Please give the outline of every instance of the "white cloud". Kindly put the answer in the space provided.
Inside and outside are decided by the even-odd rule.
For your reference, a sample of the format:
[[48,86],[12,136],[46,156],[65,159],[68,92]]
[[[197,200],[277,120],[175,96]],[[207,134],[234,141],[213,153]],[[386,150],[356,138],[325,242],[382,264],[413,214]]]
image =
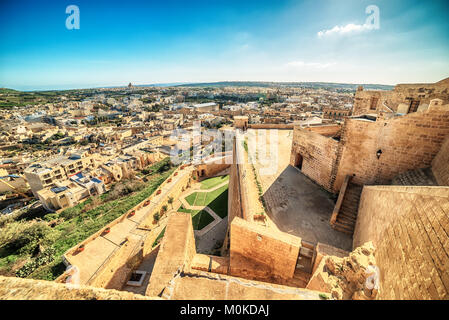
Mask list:
[[292,61],[288,63],[285,66],[289,68],[302,69],[306,68],[311,69],[325,69],[335,65],[337,63],[326,63],[312,62],[296,61]]
[[372,24],[368,24],[366,23],[362,25],[358,24],[348,24],[344,26],[336,26],[331,29],[319,31],[317,34],[319,38],[322,38],[327,36],[338,35],[342,35],[354,33],[358,33],[375,29],[375,28]]

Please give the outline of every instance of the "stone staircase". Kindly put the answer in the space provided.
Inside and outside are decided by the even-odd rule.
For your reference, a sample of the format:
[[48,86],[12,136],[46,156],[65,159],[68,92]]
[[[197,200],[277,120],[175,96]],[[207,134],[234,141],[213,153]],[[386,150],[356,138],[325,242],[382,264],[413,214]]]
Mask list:
[[423,168],[412,170],[407,171],[400,174],[391,180],[391,185],[417,186],[438,186],[438,185],[430,167],[428,168]]
[[363,187],[354,183],[349,182],[345,192],[343,200],[335,222],[331,225],[334,229],[348,234],[353,235],[355,227],[360,199],[361,194]]
[[306,287],[312,275],[312,271],[315,253],[315,246],[302,242],[302,246],[301,246],[298,258],[296,267],[293,278],[290,280],[288,285],[293,286],[304,288]]

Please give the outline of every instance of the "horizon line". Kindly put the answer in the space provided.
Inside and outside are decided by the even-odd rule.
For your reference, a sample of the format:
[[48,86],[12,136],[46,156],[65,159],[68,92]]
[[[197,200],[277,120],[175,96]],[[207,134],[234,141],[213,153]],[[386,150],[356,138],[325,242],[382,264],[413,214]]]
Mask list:
[[[352,85],[356,86],[357,85],[367,86],[369,85],[386,86],[393,87],[398,84],[367,83],[349,82],[314,81],[272,81],[250,80],[224,80],[222,81],[217,81],[183,82],[165,82],[145,84],[134,84],[130,82],[134,87],[173,87],[185,85],[201,85],[225,83],[259,83],[288,84],[329,84]],[[17,89],[13,87],[1,86],[0,89],[11,89],[16,91],[27,92],[54,91],[86,90],[93,89],[102,89],[125,88],[128,86],[126,85],[106,85],[102,86],[97,86],[87,87],[83,86],[77,87],[76,86],[64,89],[50,88],[36,89],[38,88],[25,90],[21,89]],[[400,84],[406,84],[404,83],[397,83]],[[415,82],[409,82],[413,84]]]

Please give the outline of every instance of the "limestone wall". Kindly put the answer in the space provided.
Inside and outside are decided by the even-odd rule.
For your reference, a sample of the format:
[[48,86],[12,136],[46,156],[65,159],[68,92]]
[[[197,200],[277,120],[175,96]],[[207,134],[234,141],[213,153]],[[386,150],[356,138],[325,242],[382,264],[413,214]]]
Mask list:
[[340,257],[333,255],[323,257],[320,262],[309,281],[306,287],[307,289],[320,291],[330,293],[334,299],[343,300],[371,300],[378,297],[378,289],[371,289],[366,286],[367,279],[371,275],[376,262],[374,255],[375,248],[371,243],[367,243],[357,248],[346,256]]
[[191,215],[183,213],[174,213],[169,218],[164,236],[160,246],[158,254],[151,276],[149,285],[146,292],[146,296],[161,296],[165,288],[177,272],[186,271],[190,271],[190,264],[196,253],[194,234],[192,223]]
[[380,299],[449,299],[449,237],[449,187],[413,187],[391,186],[365,186],[362,193],[357,221],[355,229],[353,247],[357,247],[368,241],[372,241],[376,248],[375,256],[380,272]]
[[311,131],[319,134],[325,136],[329,137],[333,136],[338,135],[340,131],[342,126],[340,125],[317,125],[319,126],[315,126],[303,127],[303,129],[307,131]]
[[0,299],[3,300],[153,300],[154,298],[131,293],[126,291],[108,290],[100,288],[96,288],[87,286],[81,286],[77,288],[69,287],[68,285],[47,281],[27,279],[11,277],[6,277],[0,276]]
[[292,166],[296,165],[296,158],[299,153],[302,157],[302,165],[301,172],[329,191],[333,190],[332,189],[333,173],[337,158],[337,153],[339,144],[338,141],[315,132],[304,129],[297,126],[294,129],[291,155],[290,162]]
[[321,292],[275,284],[243,279],[229,276],[194,270],[194,271],[177,276],[170,283],[162,298],[176,300],[252,300],[320,300],[322,295]]
[[200,254],[196,254],[193,259],[191,265],[191,269],[215,273],[222,274],[228,274],[229,266],[229,257],[214,256],[210,255]]
[[449,186],[449,136],[443,144],[439,152],[436,156],[432,162],[432,171],[439,185]]
[[274,129],[287,130],[285,129],[291,130],[295,127],[294,126],[293,124],[272,124],[266,123],[264,124],[252,124],[248,125],[249,128],[254,129]]
[[91,281],[86,284],[91,286],[109,289],[121,290],[122,287],[130,277],[134,266],[128,261],[132,261],[133,252],[138,255],[140,254],[138,261],[143,261],[142,250],[135,250],[140,248],[140,238],[136,238],[130,237],[125,244],[117,248],[117,250],[113,252],[109,258],[98,272],[98,273],[93,276]]
[[197,165],[195,173],[196,177],[201,179],[213,177],[214,176],[218,173],[230,167],[230,164],[226,164],[223,160],[223,163],[219,163],[203,164]]
[[242,167],[237,160],[238,155],[237,152],[237,145],[236,140],[234,137],[233,146],[233,158],[229,173],[228,201],[228,229],[224,240],[222,249],[221,254],[225,256],[229,254],[230,238],[230,232],[229,232],[232,221],[236,217],[244,218],[247,214],[247,204],[245,200],[246,198],[244,194],[243,195],[244,190],[242,190],[242,176],[243,172]]
[[[355,97],[353,111],[353,115],[358,115],[370,113],[379,113],[387,110],[383,106],[384,101],[394,112],[407,113],[412,100],[419,101],[419,110],[427,108],[429,105],[431,100],[438,98],[443,100],[443,104],[449,103],[449,79],[445,79],[439,82],[431,84],[399,84],[391,91],[357,91]],[[373,97],[378,99],[374,110],[371,109],[371,103]]]
[[[353,116],[359,115],[366,114],[376,114],[381,108],[383,101],[390,99],[392,95],[392,91],[357,91],[355,96],[353,110]],[[377,103],[373,105],[373,109],[371,109],[372,100],[373,98],[377,99]]]
[[[333,188],[334,192],[338,191],[346,175],[355,175],[352,182],[360,184],[384,184],[400,173],[413,169],[430,167],[435,156],[440,150],[444,140],[449,134],[449,105],[422,112],[417,112],[388,120],[371,121],[360,119],[346,119],[340,144],[342,149],[335,182]],[[378,150],[382,152],[378,160],[377,155]]]
[[295,270],[301,244],[301,239],[297,237],[284,233],[274,231],[263,226],[238,218],[234,218],[230,230],[230,275],[250,279],[265,281],[274,281],[278,279],[292,279]]
[[[154,219],[153,216],[156,212],[160,212],[160,211],[164,205],[167,205],[169,211],[171,208],[169,204],[168,205],[168,200],[171,196],[174,200],[178,199],[183,192],[183,188],[185,190],[190,182],[191,174],[187,174],[182,177],[170,191],[170,192],[163,197],[152,210],[149,214],[147,214],[145,219],[140,222],[139,227],[140,228],[148,229],[153,227],[153,223]],[[160,189],[168,184],[168,179],[157,189]],[[180,167],[176,171],[181,175]],[[191,168],[187,167],[182,170],[191,170]],[[148,199],[152,201],[151,195]],[[174,174],[169,177],[172,178],[174,177]]]

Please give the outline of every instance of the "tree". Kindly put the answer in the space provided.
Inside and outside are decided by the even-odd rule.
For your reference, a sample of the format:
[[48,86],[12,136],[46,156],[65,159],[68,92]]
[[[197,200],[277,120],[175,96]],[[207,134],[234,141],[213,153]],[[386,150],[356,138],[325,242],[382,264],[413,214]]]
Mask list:
[[171,206],[171,208],[174,200],[173,197],[169,197],[168,200],[168,202]]

